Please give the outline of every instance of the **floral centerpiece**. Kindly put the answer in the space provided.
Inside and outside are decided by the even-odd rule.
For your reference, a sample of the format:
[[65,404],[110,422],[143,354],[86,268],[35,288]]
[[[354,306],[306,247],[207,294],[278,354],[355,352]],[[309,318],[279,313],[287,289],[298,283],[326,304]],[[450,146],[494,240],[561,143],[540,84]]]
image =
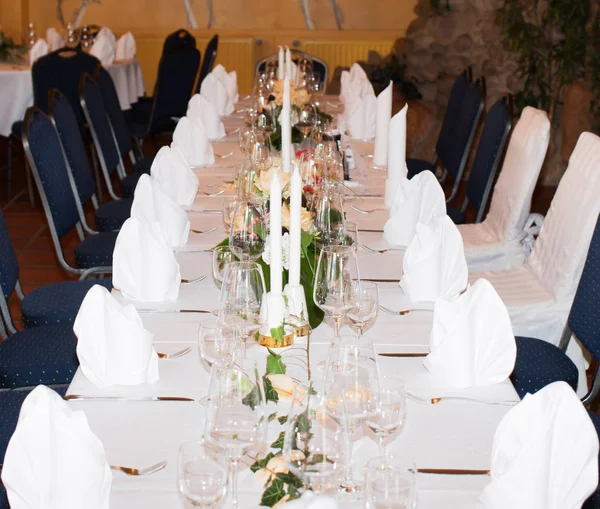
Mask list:
[[16,44],[12,38],[8,36],[2,31],[0,31],[0,61],[10,62],[15,63],[22,63],[24,54],[27,50],[27,46]]

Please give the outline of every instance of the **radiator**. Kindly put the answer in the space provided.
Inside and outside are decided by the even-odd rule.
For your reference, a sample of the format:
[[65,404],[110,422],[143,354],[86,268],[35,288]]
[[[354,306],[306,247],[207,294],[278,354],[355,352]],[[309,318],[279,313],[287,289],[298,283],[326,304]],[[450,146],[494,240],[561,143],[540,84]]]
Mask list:
[[[251,94],[254,78],[255,52],[255,40],[252,38],[235,38],[230,39],[220,39],[218,47],[216,63],[224,66],[229,72],[235,70],[237,73],[238,86],[240,94]],[[204,58],[204,51],[209,39],[197,39],[197,48],[202,52],[202,58]]]

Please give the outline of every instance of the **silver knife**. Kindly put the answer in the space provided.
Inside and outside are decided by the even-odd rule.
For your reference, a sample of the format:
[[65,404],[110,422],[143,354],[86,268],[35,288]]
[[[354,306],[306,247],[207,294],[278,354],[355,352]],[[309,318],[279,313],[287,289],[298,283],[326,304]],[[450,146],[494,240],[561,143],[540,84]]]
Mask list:
[[64,400],[69,401],[97,400],[98,401],[169,401],[192,402],[196,400],[190,398],[169,396],[143,397],[129,397],[107,396],[89,396],[74,394],[69,394],[64,397]]
[[203,313],[210,314],[213,312],[206,310],[186,309],[163,309],[141,308],[136,308],[137,313]]

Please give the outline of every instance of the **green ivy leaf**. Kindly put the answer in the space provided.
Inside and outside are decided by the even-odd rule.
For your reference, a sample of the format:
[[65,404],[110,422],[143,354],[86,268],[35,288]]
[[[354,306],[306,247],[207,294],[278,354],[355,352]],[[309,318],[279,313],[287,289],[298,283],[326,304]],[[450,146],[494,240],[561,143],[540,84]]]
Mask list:
[[268,416],[268,422],[272,422],[273,420],[277,419],[277,413],[275,412]]
[[[267,365],[266,370],[267,374],[286,374],[286,365],[283,363],[281,355],[277,353],[270,349],[268,349],[269,355],[267,359]],[[271,334],[275,337],[272,332],[276,329],[271,329]]]
[[278,402],[278,395],[271,382],[267,377],[267,375],[263,376],[263,381],[265,392],[265,397],[267,402],[269,401]]
[[[248,406],[253,410],[257,405],[260,400],[260,393],[258,388],[255,385],[252,390],[242,399],[242,403]],[[266,386],[265,389],[266,391]]]
[[275,455],[271,452],[268,453],[263,459],[255,461],[255,463],[250,466],[250,471],[255,472],[266,467],[268,463]]
[[277,439],[272,443],[270,447],[273,449],[283,449],[285,432],[280,432],[280,433]]
[[288,485],[288,495],[291,488],[301,488],[303,485],[303,481],[295,475],[291,473],[280,473],[276,475],[280,479],[286,484]]
[[260,503],[261,506],[272,507],[283,498],[286,494],[284,486],[284,481],[276,477],[271,484],[263,493]]
[[281,325],[276,328],[271,328],[270,331],[271,337],[273,337],[277,342],[278,343],[282,343],[285,335],[285,329],[283,325]]
[[288,416],[286,415],[278,417],[278,419],[279,423],[283,425],[284,424],[287,422],[288,418]]

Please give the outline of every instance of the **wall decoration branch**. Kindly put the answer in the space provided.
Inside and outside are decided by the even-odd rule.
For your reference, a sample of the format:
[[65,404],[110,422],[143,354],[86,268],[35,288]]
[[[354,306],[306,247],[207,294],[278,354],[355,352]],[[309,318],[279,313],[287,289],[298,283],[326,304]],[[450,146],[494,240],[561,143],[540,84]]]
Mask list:
[[[340,6],[338,5],[337,0],[329,0],[331,5],[335,20],[336,25],[338,30],[342,30],[344,21],[344,13]],[[308,4],[308,0],[301,0],[301,8],[306,26],[310,30],[315,30],[316,26],[312,19],[309,8]]]

